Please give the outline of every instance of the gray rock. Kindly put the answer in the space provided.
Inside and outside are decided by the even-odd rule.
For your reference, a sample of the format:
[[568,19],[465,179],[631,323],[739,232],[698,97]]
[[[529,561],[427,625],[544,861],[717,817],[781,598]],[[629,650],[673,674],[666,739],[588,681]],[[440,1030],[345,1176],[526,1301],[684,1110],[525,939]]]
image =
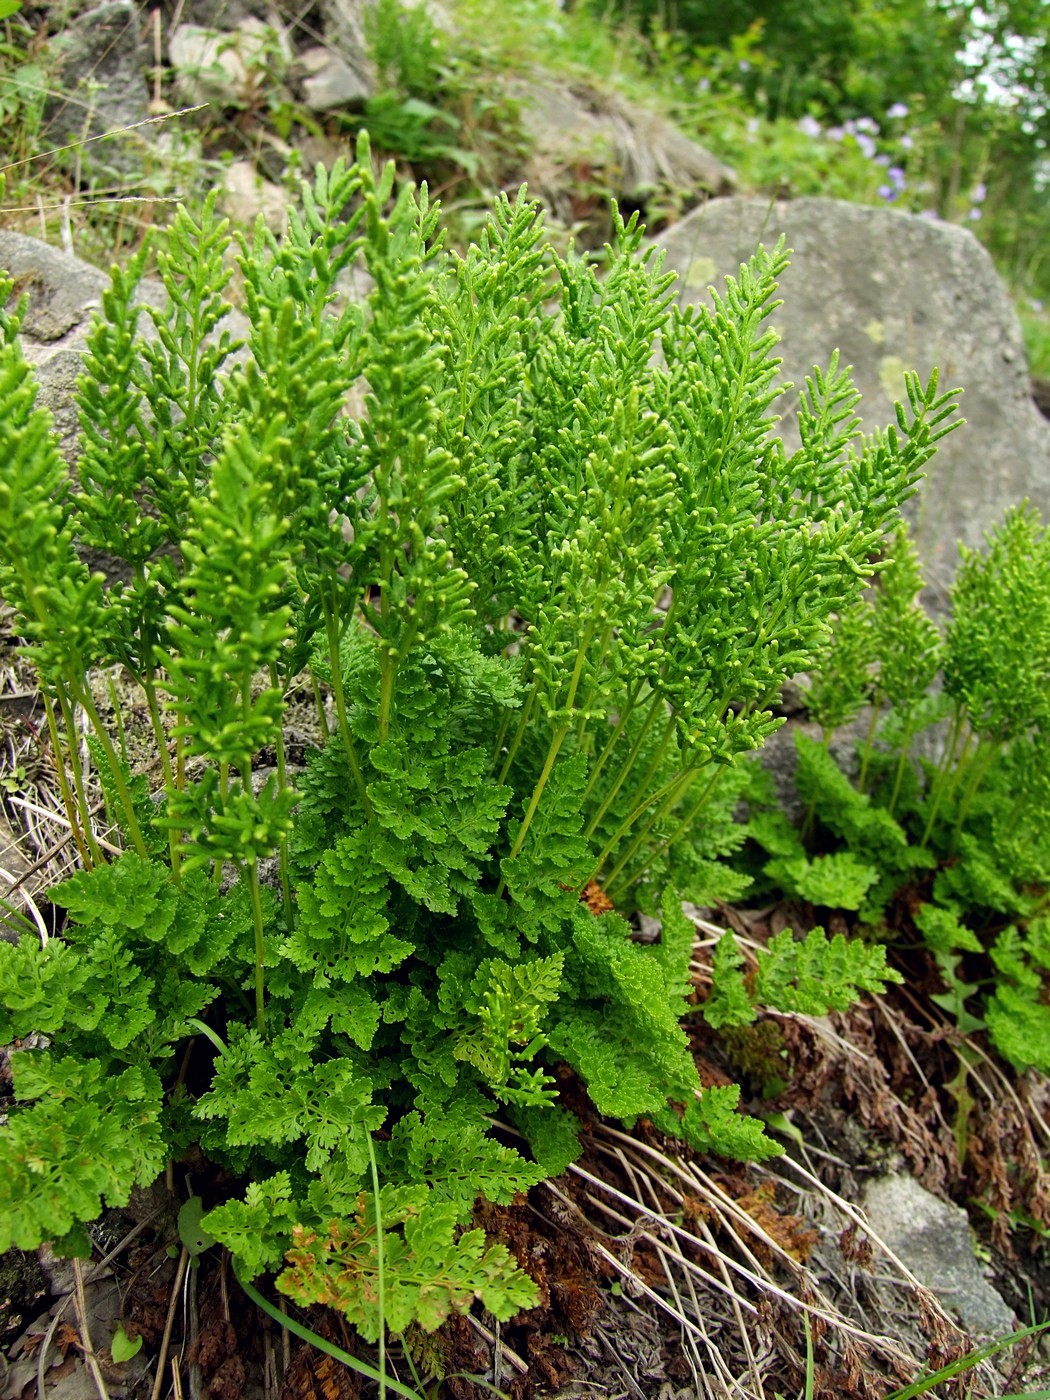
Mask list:
[[365,75],[338,54],[319,46],[305,50],[298,56],[297,65],[301,70],[304,103],[313,111],[321,112],[362,105],[372,94],[372,86]]
[[26,235],[0,230],[0,267],[14,279],[14,296],[28,296],[28,309],[22,328],[22,345],[26,358],[35,368],[40,389],[39,402],[52,412],[65,455],[71,454],[78,429],[73,398],[82,364],[82,350],[93,312],[100,309],[102,292],[108,283],[107,275],[98,269]]
[[376,89],[376,76],[370,59],[364,24],[365,0],[320,0],[326,46],[345,62],[357,76],[363,91],[362,101],[373,95]]
[[[783,377],[800,387],[814,364],[824,366],[837,348],[863,393],[862,416],[866,430],[893,421],[893,400],[904,397],[903,371],[914,368],[924,381],[934,367],[940,367],[942,388],[962,386],[966,425],[943,443],[931,464],[916,507],[917,537],[935,596],[942,601],[957,559],[957,540],[976,547],[1007,507],[1026,497],[1050,515],[1050,426],[1032,404],[1020,328],[1011,303],[987,253],[967,229],[898,212],[816,198],[779,203],[741,198],[710,201],[655,240],[668,249],[668,265],[680,272],[682,299],[694,302],[750,256],[760,241],[770,248],[783,232],[794,255],[781,285],[784,304],[771,319],[782,339]],[[783,401],[785,437],[790,441],[797,390]]]
[[168,46],[169,58],[177,76],[177,87],[180,99],[190,104],[213,103],[222,107],[248,105],[262,80],[269,84],[292,59],[286,34],[280,25],[249,16],[232,29],[224,30],[181,24],[172,31]]
[[862,1205],[875,1234],[898,1256],[923,1285],[935,1293],[945,1308],[956,1313],[966,1330],[975,1337],[999,1337],[1013,1330],[1016,1321],[1010,1308],[984,1276],[973,1251],[970,1228],[966,1211],[933,1195],[904,1173],[884,1176],[868,1184]]
[[232,30],[248,18],[267,19],[274,13],[273,0],[186,0],[178,5],[178,13],[182,22],[206,28]]
[[58,63],[52,89],[64,95],[48,104],[44,117],[49,143],[55,147],[112,132],[120,133],[78,148],[76,158],[83,173],[101,178],[132,175],[141,169],[143,155],[152,135],[152,127],[138,125],[149,117],[148,69],[152,60],[144,39],[144,17],[132,0],[112,0],[71,20],[53,40],[52,51]]
[[530,187],[556,205],[568,179],[578,185],[581,164],[595,170],[597,179],[619,197],[638,202],[662,187],[680,191],[728,193],[735,187],[734,172],[658,114],[620,97],[577,82],[568,86],[541,79],[513,84],[512,93],[522,103],[522,123],[535,148],[527,171]]
[[286,225],[288,207],[291,197],[286,190],[261,176],[252,160],[234,161],[225,171],[223,177],[224,194],[222,201],[223,210],[233,222],[243,228],[251,228],[260,214],[271,231],[279,234]]
[[[74,399],[77,376],[81,373],[83,349],[94,311],[101,309],[102,292],[109,284],[109,276],[100,269],[26,235],[0,229],[0,270],[6,271],[14,281],[14,297],[28,296],[28,309],[20,338],[27,361],[34,366],[40,389],[39,402],[52,412],[64,455],[72,457],[78,428]],[[161,282],[145,278],[138,287],[138,299],[142,304],[163,307],[167,296]],[[238,339],[247,332],[247,320],[241,313],[234,311],[223,325]],[[151,329],[151,322],[144,316],[139,324],[146,335]]]

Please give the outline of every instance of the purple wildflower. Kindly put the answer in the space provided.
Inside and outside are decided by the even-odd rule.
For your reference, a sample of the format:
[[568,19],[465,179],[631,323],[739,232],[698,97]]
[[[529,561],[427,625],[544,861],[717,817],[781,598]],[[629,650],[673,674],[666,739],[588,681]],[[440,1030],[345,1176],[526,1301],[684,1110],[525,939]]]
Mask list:
[[987,188],[985,182],[980,182],[974,188],[971,194],[971,199],[974,204],[980,204],[985,200],[987,193]]
[[896,188],[885,184],[878,187],[877,193],[880,198],[888,202],[894,202],[898,197],[899,192]]
[[899,139],[898,143],[901,149],[905,151],[910,151],[914,146],[914,140],[912,136],[908,134],[903,134]]
[[909,110],[908,106],[901,102],[896,102],[886,111],[886,118],[893,120],[902,119],[908,116]]
[[902,168],[898,166],[891,166],[887,172],[888,176],[897,190],[904,190],[906,183],[905,174]]
[[799,130],[806,136],[814,139],[818,137],[822,134],[822,128],[819,122],[810,114],[807,114],[798,120],[797,125]]
[[858,131],[855,136],[856,143],[865,157],[871,159],[876,153],[876,144],[873,138],[865,133]]
[[880,129],[878,124],[871,118],[866,117],[855,120],[855,131],[873,135],[878,135]]

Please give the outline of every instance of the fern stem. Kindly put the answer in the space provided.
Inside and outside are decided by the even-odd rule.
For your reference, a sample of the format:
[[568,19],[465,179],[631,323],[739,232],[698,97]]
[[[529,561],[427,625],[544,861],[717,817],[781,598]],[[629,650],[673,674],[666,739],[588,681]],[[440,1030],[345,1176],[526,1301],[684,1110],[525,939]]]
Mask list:
[[911,749],[911,740],[909,736],[902,744],[896,767],[894,785],[887,809],[890,815],[894,813],[901,789]]
[[[651,726],[663,707],[664,701],[659,692],[654,692],[652,702],[615,783],[607,794],[583,833],[588,839],[592,836],[619,793],[624,783],[632,771]],[[672,714],[648,772],[637,788],[644,792],[656,771],[675,724],[675,718]]]
[[256,859],[252,859],[247,865],[246,872],[253,918],[255,975],[254,977],[256,1026],[261,1036],[265,1034],[265,957],[263,917]]
[[964,718],[964,707],[958,704],[953,714],[944,753],[933,783],[932,804],[920,843],[922,850],[927,848],[945,793],[948,773],[954,762]]
[[385,1336],[386,1327],[385,1318],[385,1244],[383,1236],[382,1209],[377,1165],[371,1133],[367,1132],[366,1140],[368,1145],[371,1178],[375,1203],[377,1281],[378,1303],[378,1355],[379,1389],[380,1400],[385,1400],[386,1391]]
[[645,679],[639,679],[629,693],[626,701],[619,714],[611,735],[593,766],[587,785],[581,797],[581,805],[585,806],[606,763],[621,737],[635,707]]
[[991,739],[979,743],[979,748],[971,763],[968,781],[961,801],[952,832],[950,844],[950,853],[954,854],[958,840],[976,794],[991,768],[1001,748],[1001,740]]
[[602,689],[605,661],[614,633],[614,628],[609,626],[602,635],[598,654],[593,664],[594,681],[586,698],[579,708],[581,712],[574,743],[574,749],[578,752],[582,751],[589,723],[595,716],[595,711]]
[[382,639],[379,644],[380,662],[380,687],[378,721],[378,738],[380,743],[384,742],[388,736],[393,702],[394,685],[397,668],[397,653]]
[[135,813],[133,800],[125,778],[123,768],[114,748],[110,737],[101,720],[88,687],[84,685],[79,688],[77,699],[89,717],[98,739],[114,782],[128,825],[128,833],[137,852],[143,858],[148,858],[148,851]]
[[970,766],[973,761],[970,757],[970,750],[977,737],[972,728],[968,727],[959,753],[953,769],[948,778],[946,795],[949,802],[954,800],[961,781],[970,770]]
[[625,853],[612,870],[606,882],[607,889],[615,885],[617,878],[627,865],[634,859],[655,825],[684,798],[692,784],[701,764],[699,762],[683,770],[675,784],[670,785],[670,790],[642,828],[638,832]]
[[309,675],[320,727],[322,732],[326,739],[331,736],[323,698],[318,680],[311,667]]
[[342,681],[337,623],[326,599],[322,604],[323,608],[330,662],[332,691],[336,706],[338,727],[350,768],[368,821],[372,820],[372,809],[362,771],[357,756],[349,726]]
[[[147,670],[142,677],[142,684],[146,697],[156,745],[160,757],[167,796],[171,796],[175,790],[175,782],[168,747],[168,739],[162,723],[153,675],[152,671]],[[180,877],[181,857],[179,847],[179,834],[174,827],[168,830],[169,855],[174,878],[177,884]]]
[[505,707],[503,716],[494,746],[490,764],[490,768],[494,771],[505,742],[512,711],[510,707]]
[[[536,783],[516,838],[507,858],[513,860],[519,854],[532,821],[564,740],[571,727],[568,723],[561,726],[552,738],[542,771]],[[506,882],[501,881],[497,894],[502,895]]]
[[[586,628],[580,642],[566,698],[565,708],[568,718],[553,735],[542,770],[535,786],[516,838],[507,859],[514,860],[520,851],[561,748],[572,726],[572,717],[588,650],[594,636],[594,627],[592,622]],[[506,883],[501,880],[497,893],[501,897]]]
[[619,826],[600,853],[593,871],[583,884],[583,888],[592,881],[598,880],[606,860],[633,825],[655,803],[659,803],[679,785],[682,775],[679,770],[673,779],[642,800]]
[[859,792],[864,793],[866,790],[868,770],[873,750],[874,735],[882,707],[881,696],[877,695],[873,698],[872,713],[865,739],[860,770],[857,782]]
[[671,834],[649,853],[644,863],[622,887],[626,891],[643,878],[656,861],[685,835],[707,803],[726,769],[722,767],[718,767],[687,814]]
[[[221,799],[225,801],[229,788],[229,763],[222,759],[219,764],[219,788]],[[224,869],[224,861],[216,856],[212,866],[212,881],[214,888],[218,890],[222,881]]]
[[[251,1283],[243,1278],[238,1270],[235,1258],[234,1272],[242,1289],[249,1298],[282,1328],[296,1336],[355,1371],[378,1383],[381,1379],[380,1372],[337,1346],[275,1308]],[[386,1388],[407,1400],[424,1400],[423,1396],[391,1378],[386,1377]]]
[[112,708],[117,731],[121,762],[128,767],[127,737],[122,712],[122,706],[119,699],[111,670],[107,669],[105,673],[108,694]]
[[[72,834],[83,862],[89,868],[105,862],[91,830],[86,803],[78,805],[71,790],[53,705],[50,697],[45,689],[43,695],[46,717],[60,790]],[[70,750],[70,766],[75,764],[75,750]]]
[[[69,695],[63,691],[58,694],[66,732],[74,787],[89,839],[94,844],[90,829],[89,806],[82,767],[77,758],[78,743],[77,730]],[[91,716],[83,702],[85,697],[82,691],[73,690],[72,703],[81,705],[90,720]],[[145,855],[145,849],[137,823],[132,828],[129,822],[129,832],[138,832],[138,854]],[[114,753],[111,768],[120,771]],[[100,719],[96,728],[96,734],[101,727]]]
[[[289,867],[289,842],[287,834],[281,837],[278,847],[278,863],[282,897],[284,919],[289,932],[293,932],[295,925],[295,914],[291,894]],[[288,788],[284,731],[283,724],[278,726],[275,738],[276,765],[279,790],[283,792]],[[275,662],[270,665],[271,686],[275,689],[279,688],[280,683],[277,666]]]
[[[539,681],[535,680],[521,713],[520,720],[499,776],[499,781],[501,785],[505,783],[518,750],[526,732],[538,698],[539,688]],[[498,753],[493,759],[498,758]]]
[[170,796],[175,789],[174,778],[168,744],[168,737],[164,729],[160,712],[153,672],[148,669],[140,679],[147,701],[151,724],[164,778],[166,793]]

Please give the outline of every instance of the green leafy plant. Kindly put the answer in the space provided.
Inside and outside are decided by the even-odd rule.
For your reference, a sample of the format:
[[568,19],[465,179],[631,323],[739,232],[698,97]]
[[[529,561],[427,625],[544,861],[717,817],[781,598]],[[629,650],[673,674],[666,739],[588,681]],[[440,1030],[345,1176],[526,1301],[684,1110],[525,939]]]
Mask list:
[[516,101],[511,95],[503,65],[493,60],[479,40],[487,25],[460,26],[448,33],[439,28],[425,8],[392,0],[379,0],[364,12],[369,51],[378,76],[378,91],[367,100],[364,114],[371,137],[379,149],[387,151],[450,186],[466,180],[469,187],[495,188],[518,168],[528,148]]
[[[1022,504],[990,533],[985,551],[963,549],[943,633],[918,601],[923,582],[915,553],[902,533],[876,587],[839,620],[834,648],[809,690],[810,712],[824,729],[823,742],[797,731],[797,788],[808,808],[801,832],[768,807],[752,820],[750,831],[767,852],[764,876],[813,904],[858,911],[862,920],[881,925],[889,901],[903,894],[914,926],[933,958],[947,990],[934,996],[964,1033],[985,1029],[1000,1052],[1017,1067],[1050,1066],[1050,1024],[1043,998],[1048,959],[1044,912],[1050,880],[1047,828],[1050,768],[1046,734],[1050,712],[1050,542],[1036,511]],[[837,765],[830,748],[833,731],[858,717],[865,703],[871,708],[853,779]]]
[[[19,309],[0,315],[0,577],[44,689],[47,724],[83,869],[52,893],[69,917],[61,939],[0,944],[3,1039],[50,1038],[13,1056],[17,1106],[0,1132],[0,1245],[81,1244],[83,1225],[192,1144],[248,1184],[193,1225],[228,1247],[243,1278],[271,1269],[290,1296],[336,1303],[370,1337],[415,1320],[429,1328],[477,1295],[500,1317],[532,1302],[536,1290],[504,1248],[467,1230],[476,1195],[503,1203],[575,1157],[577,1120],[557,1103],[556,1063],[576,1071],[596,1111],[630,1122],[644,1114],[705,1150],[746,1157],[779,1150],[737,1108],[740,1088],[702,1090],[684,1031],[693,930],[679,903],[742,887],[723,859],[744,837],[733,815],[747,772],[740,760],[778,726],[769,706],[786,677],[820,662],[834,615],[851,607],[951,413],[951,398],[913,380],[896,429],[859,439],[850,380],[834,365],[810,384],[800,449],[789,456],[772,430],[777,362],[767,326],[785,252],[760,253],[708,308],[683,309],[636,223],[617,220],[606,276],[547,247],[537,206],[503,199],[465,257],[445,252],[427,194],[376,176],[363,136],[355,163],[318,171],[280,242],[261,225],[238,245],[250,331],[241,345],[224,330],[229,236],[209,200],[198,224],[182,211],[157,257],[169,304],[143,313],[134,300],[145,251],[114,277],[86,349],[75,477],[63,462],[18,342]],[[834,1004],[885,976],[875,955],[813,938],[772,948],[762,993],[789,1006],[811,1004],[820,978]],[[128,768],[93,699],[92,670],[116,665],[142,689],[163,775],[160,792]],[[286,694],[306,675],[328,740],[293,777],[282,722]],[[108,862],[92,829],[77,714],[93,729],[91,757],[125,852]],[[373,279],[366,306],[337,300],[338,275],[360,258]],[[639,945],[623,914],[661,909],[661,942]],[[527,1146],[507,1146],[493,1115],[511,1119]],[[112,561],[111,575],[89,572],[83,549]],[[174,1072],[193,1040],[193,1074]]]

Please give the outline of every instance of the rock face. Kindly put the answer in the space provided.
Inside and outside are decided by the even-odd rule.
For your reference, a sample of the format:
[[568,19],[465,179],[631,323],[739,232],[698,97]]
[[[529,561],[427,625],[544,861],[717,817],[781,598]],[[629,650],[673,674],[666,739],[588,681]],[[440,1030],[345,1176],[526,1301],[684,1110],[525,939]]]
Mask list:
[[[131,127],[147,119],[149,95],[147,69],[152,60],[144,40],[145,19],[140,7],[129,0],[112,0],[74,18],[54,41],[54,52],[59,62],[54,87],[64,95],[49,104],[44,117],[50,144],[55,147]],[[142,147],[150,138],[151,127],[137,128],[82,147],[77,155],[83,172],[123,176],[141,169]]]
[[340,81],[348,87],[352,80],[339,70],[348,68],[357,87],[351,100],[354,105],[373,95],[375,87],[375,76],[368,52],[364,18],[365,0],[321,0],[320,7],[326,44],[333,57],[341,61],[339,69],[329,71],[324,82],[314,90],[314,94],[329,95],[333,86]]
[[[14,281],[14,298],[28,296],[28,310],[24,319],[21,339],[26,358],[35,368],[40,388],[39,402],[52,412],[64,452],[70,452],[76,437],[77,423],[73,398],[82,363],[82,351],[93,312],[101,308],[101,295],[110,280],[104,272],[40,241],[18,233],[0,230],[0,266]],[[154,284],[155,305],[163,305],[163,289]],[[143,298],[150,296],[146,287]]]
[[298,57],[297,64],[301,79],[305,104],[313,111],[322,112],[361,105],[372,95],[371,86],[362,65],[355,69],[352,65],[337,53],[332,52],[321,45],[305,49]]
[[[941,444],[912,513],[934,596],[942,601],[957,559],[957,540],[975,547],[1007,508],[1026,497],[1050,516],[1050,426],[1032,403],[1021,331],[1013,307],[987,253],[968,230],[887,209],[866,208],[831,200],[801,199],[788,204],[729,197],[700,207],[656,240],[668,249],[668,264],[680,273],[682,298],[695,302],[727,273],[735,274],[760,242],[771,248],[783,233],[794,255],[781,284],[784,303],[771,320],[782,339],[783,377],[798,386],[815,363],[823,367],[837,347],[863,393],[862,416],[866,430],[893,422],[893,400],[904,397],[903,371],[914,368],[924,380],[938,366],[942,388],[962,386],[964,426]],[[792,437],[791,417],[798,390],[783,400],[785,438]]]
[[664,118],[625,99],[580,83],[568,86],[539,77],[513,85],[512,92],[521,105],[523,127],[534,148],[528,162],[527,176],[530,189],[553,205],[564,218],[566,195],[571,197],[583,181],[614,192],[617,198],[639,206],[659,188],[727,194],[735,188],[734,172]]
[[978,1337],[999,1337],[1013,1330],[1015,1320],[1009,1307],[984,1276],[974,1255],[967,1212],[934,1196],[907,1174],[893,1174],[876,1179],[866,1189],[863,1205],[873,1230],[923,1284],[936,1294],[945,1308],[956,1313],[969,1334]]

